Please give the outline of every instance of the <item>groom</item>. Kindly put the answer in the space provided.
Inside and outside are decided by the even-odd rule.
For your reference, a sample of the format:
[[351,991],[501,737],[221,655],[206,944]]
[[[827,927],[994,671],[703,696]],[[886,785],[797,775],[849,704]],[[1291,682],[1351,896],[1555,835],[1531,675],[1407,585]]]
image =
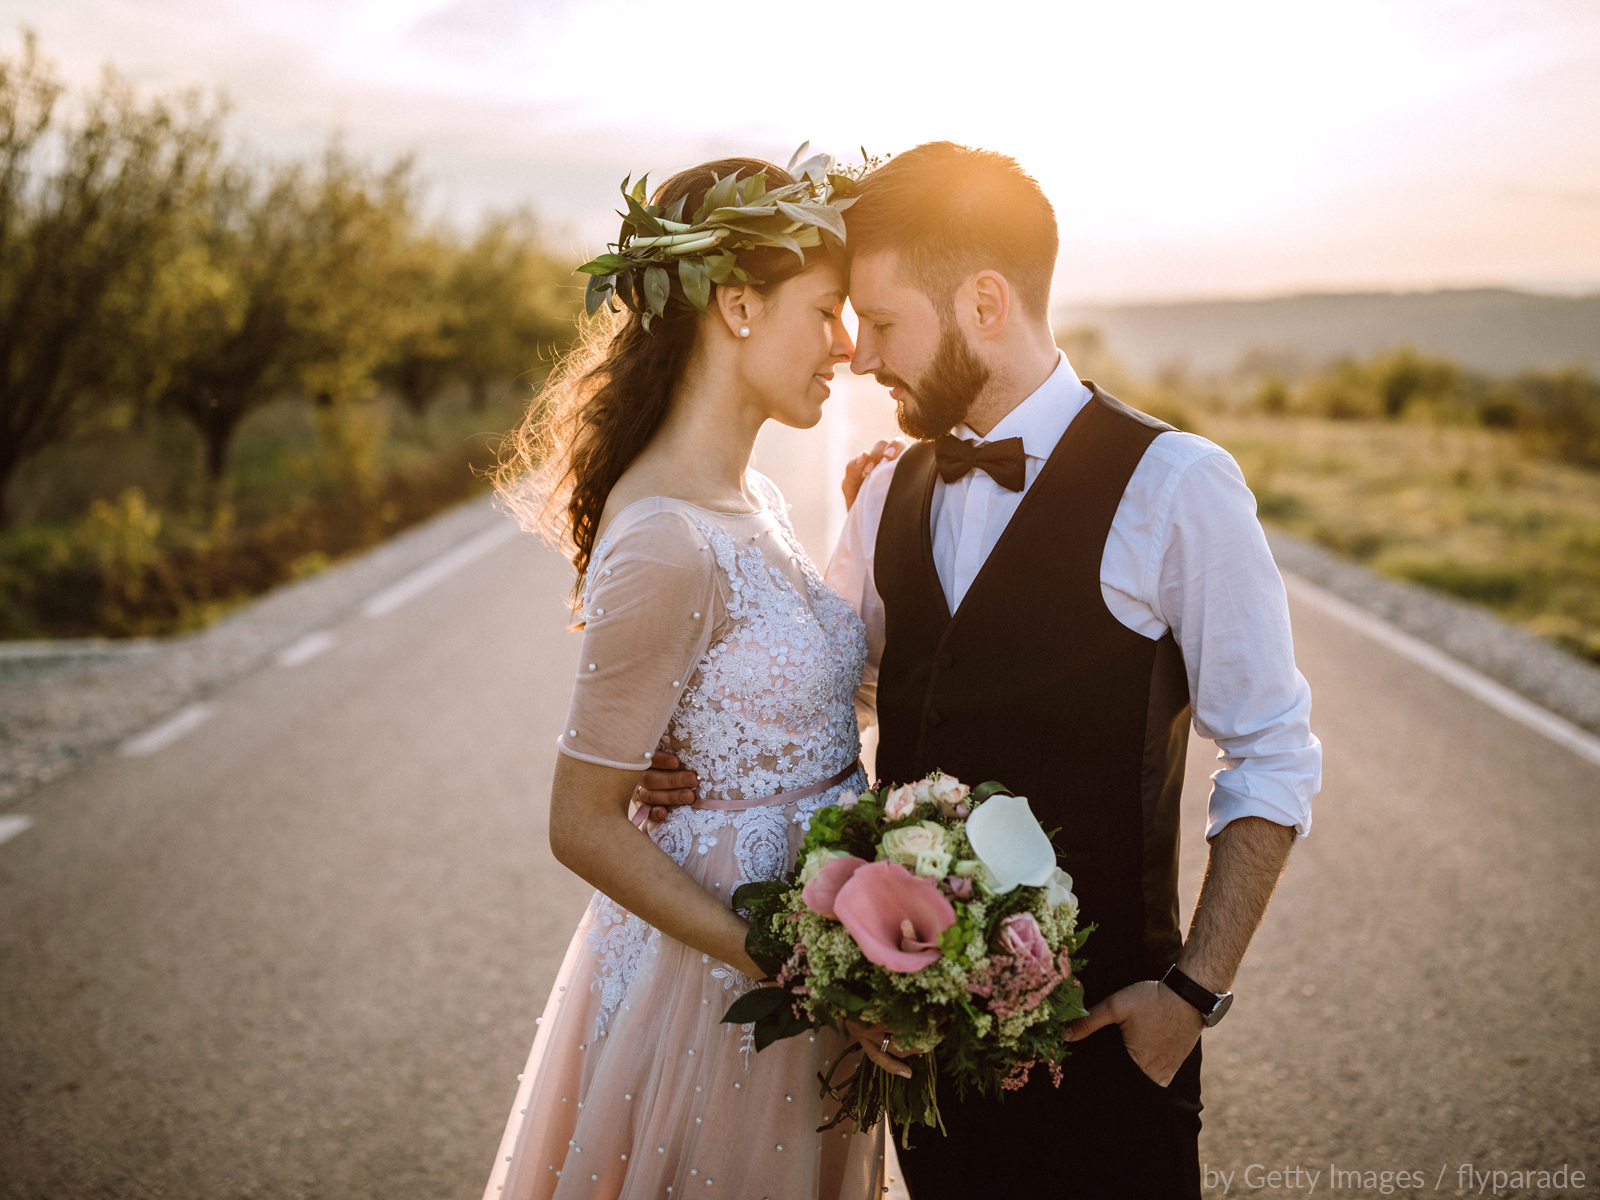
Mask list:
[[[1145,1200],[1199,1197],[1200,1032],[1226,1014],[1233,979],[1295,840],[1308,831],[1321,749],[1309,729],[1310,692],[1294,664],[1285,592],[1237,465],[1221,448],[1132,410],[1075,374],[1052,340],[1047,311],[1058,240],[1054,211],[1036,183],[1006,156],[934,142],[900,155],[866,178],[847,217],[851,301],[861,321],[852,369],[890,386],[902,427],[920,441],[865,473],[827,577],[857,608],[866,622],[870,655],[857,707],[880,727],[877,776],[907,782],[938,768],[969,781],[999,779],[1030,801],[1073,879],[1084,919],[1096,923],[1082,976],[1088,1006],[1059,1088],[1043,1072],[1001,1101],[940,1095],[947,1138],[925,1131],[900,1158],[914,1200],[995,1195]],[[1221,747],[1208,810],[1209,864],[1186,939],[1180,934],[1178,889],[1179,805],[1189,724]],[[659,804],[695,782],[688,774],[655,769],[643,781]]]

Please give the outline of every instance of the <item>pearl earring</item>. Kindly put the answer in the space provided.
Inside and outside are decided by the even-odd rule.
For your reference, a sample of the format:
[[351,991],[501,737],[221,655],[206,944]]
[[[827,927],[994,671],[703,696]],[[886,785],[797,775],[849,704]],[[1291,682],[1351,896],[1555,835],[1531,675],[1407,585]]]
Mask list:
[[744,325],[739,328],[738,333],[741,338],[748,338],[750,335],[750,329],[748,325]]

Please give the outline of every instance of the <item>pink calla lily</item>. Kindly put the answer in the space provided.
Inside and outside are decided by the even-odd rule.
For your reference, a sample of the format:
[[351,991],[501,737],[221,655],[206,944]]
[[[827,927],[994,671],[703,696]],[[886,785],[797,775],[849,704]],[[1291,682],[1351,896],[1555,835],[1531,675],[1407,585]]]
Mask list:
[[807,907],[821,916],[833,918],[835,901],[840,891],[858,869],[865,865],[865,860],[854,856],[847,856],[829,860],[803,888],[802,898]]
[[938,960],[940,953],[937,944],[938,935],[955,923],[956,912],[931,879],[917,876],[898,863],[882,861],[857,867],[838,891],[833,903],[834,913],[871,962],[897,973],[912,973]]

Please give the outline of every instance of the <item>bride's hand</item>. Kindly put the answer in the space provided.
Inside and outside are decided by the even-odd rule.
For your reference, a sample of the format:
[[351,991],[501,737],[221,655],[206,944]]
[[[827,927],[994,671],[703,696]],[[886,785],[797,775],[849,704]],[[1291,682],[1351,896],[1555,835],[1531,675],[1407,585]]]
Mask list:
[[898,437],[890,440],[879,440],[872,449],[857,456],[847,464],[841,487],[848,508],[852,506],[865,480],[880,462],[897,458],[910,444],[909,439]]
[[901,1059],[923,1052],[898,1050],[890,1038],[890,1031],[883,1025],[868,1025],[855,1021],[846,1021],[846,1027],[850,1034],[858,1039],[868,1058],[879,1067],[890,1074],[909,1079],[912,1074],[911,1068]]

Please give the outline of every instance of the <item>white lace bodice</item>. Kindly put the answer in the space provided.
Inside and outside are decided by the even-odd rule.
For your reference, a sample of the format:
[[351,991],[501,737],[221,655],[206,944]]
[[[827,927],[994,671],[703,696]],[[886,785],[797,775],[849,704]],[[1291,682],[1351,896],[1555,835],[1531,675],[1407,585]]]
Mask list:
[[640,766],[657,747],[671,751],[699,776],[703,798],[750,799],[808,786],[841,770],[860,753],[854,700],[866,654],[864,626],[852,607],[826,585],[798,542],[775,485],[751,472],[768,506],[760,512],[723,515],[663,497],[624,509],[595,549],[584,597],[585,641],[562,750],[577,757],[618,767]]
[[[565,754],[606,765],[638,770],[656,747],[669,750],[699,776],[702,798],[750,800],[808,787],[838,773],[858,757],[860,748],[854,700],[866,654],[864,626],[852,607],[825,584],[796,537],[776,487],[751,472],[767,507],[756,513],[718,514],[667,498],[643,502],[619,513],[594,552],[584,597],[585,640],[561,748]],[[677,808],[650,833],[661,849],[725,900],[741,882],[778,878],[788,869],[812,811],[835,801],[843,786],[865,786],[859,777],[814,796],[737,810]],[[598,958],[593,986],[600,994],[594,1036],[600,1038],[646,956],[658,951],[660,933],[598,892],[587,942]],[[725,989],[745,990],[753,981],[709,958],[706,966]]]
[[708,521],[698,521],[730,589],[726,635],[709,646],[670,721],[662,747],[672,750],[701,779],[702,795],[728,799],[752,798],[807,786],[838,771],[858,756],[860,748],[854,700],[866,654],[864,627],[854,610],[824,583],[795,538],[786,516],[780,516],[780,547],[803,572],[804,593],[795,587],[786,573],[768,564],[762,545],[740,544],[728,531]]

